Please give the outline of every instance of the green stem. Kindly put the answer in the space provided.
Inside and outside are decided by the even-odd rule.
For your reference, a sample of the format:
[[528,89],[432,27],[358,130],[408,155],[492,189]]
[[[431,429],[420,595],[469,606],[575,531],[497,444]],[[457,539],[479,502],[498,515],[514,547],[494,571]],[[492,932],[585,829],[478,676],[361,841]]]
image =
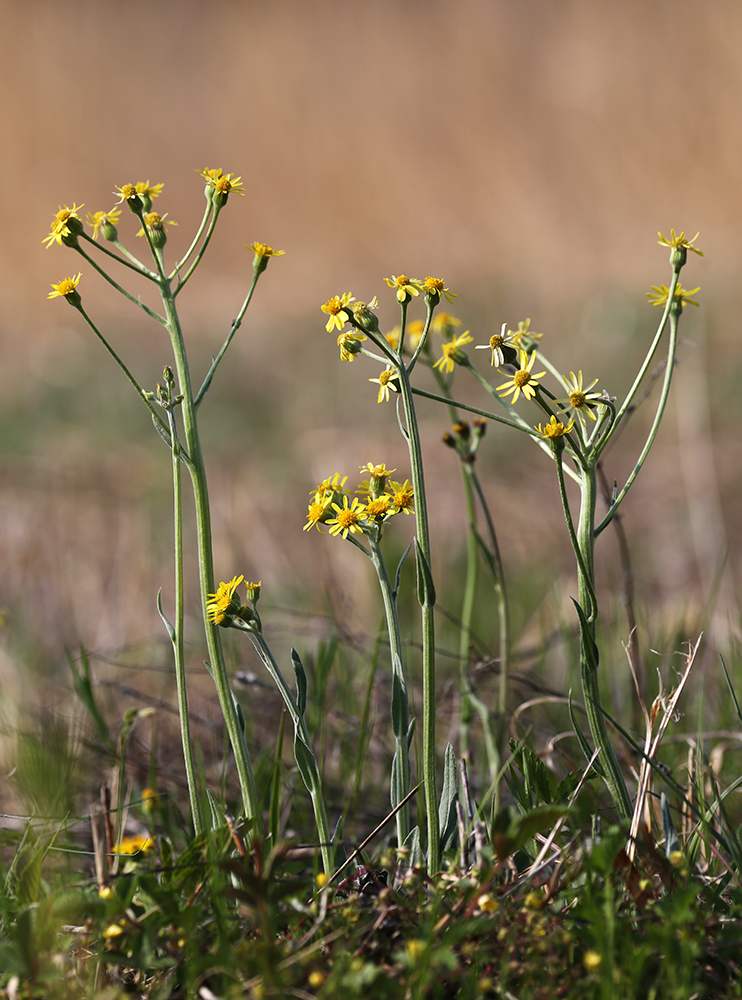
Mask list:
[[459,651],[460,669],[459,751],[461,757],[467,755],[469,748],[469,735],[473,704],[472,699],[474,692],[469,670],[470,648],[474,607],[477,583],[477,565],[478,551],[474,495],[471,480],[463,463],[461,463],[467,528],[466,541],[466,572],[462,602]]
[[322,790],[321,778],[304,717],[285,678],[261,632],[249,627],[244,629],[252,642],[262,661],[277,685],[302,741],[314,760],[314,779],[308,788],[312,802],[324,871],[329,877],[333,872],[333,861],[334,853]]
[[199,800],[189,720],[185,668],[184,643],[184,583],[183,560],[182,497],[180,450],[174,413],[171,406],[168,411],[172,449],[175,577],[175,603],[176,609],[174,630],[171,638],[174,650],[177,695],[183,751],[194,831],[197,836],[203,831],[203,824]]
[[[380,543],[376,538],[369,536],[370,553],[379,581],[387,623],[392,671],[392,692],[391,709],[392,727],[395,740],[395,753],[392,767],[391,804],[394,810],[406,797],[411,785],[408,741],[409,731],[409,716],[407,687],[404,673],[402,653],[402,642],[396,603],[390,578]],[[410,831],[409,805],[407,804],[396,813],[397,841],[399,848],[403,845]]]
[[[581,623],[580,659],[582,684],[586,710],[591,730],[603,769],[605,780],[619,815],[623,820],[629,821],[633,812],[631,800],[612,745],[601,706],[601,698],[596,665],[587,648],[587,641],[595,642],[597,611],[596,603],[593,619],[584,626],[588,631],[588,637],[584,636]],[[595,466],[590,466],[582,470],[582,492],[580,514],[577,532],[577,542],[581,557],[577,560],[579,604],[583,609],[590,606],[595,599],[594,578],[594,524],[597,487]]]
[[[608,512],[595,530],[595,536],[599,535],[610,522],[633,484],[646,459],[658,432],[663,416],[669,394],[674,367],[677,347],[678,319],[674,312],[670,314],[670,333],[668,349],[668,355],[661,394],[654,419],[645,444],[635,465],[624,486],[612,503]],[[599,451],[604,447],[602,442]]]
[[233,322],[229,333],[217,356],[212,360],[212,364],[198,392],[194,402],[195,407],[198,408],[210,386],[211,382],[218,367],[235,334],[239,328],[246,311],[249,305],[258,280],[259,274],[255,272],[250,288],[241,308],[236,318]]
[[[199,573],[204,626],[212,671],[222,712],[235,759],[246,817],[254,822],[256,831],[260,821],[258,798],[244,733],[238,719],[227,674],[218,626],[208,618],[206,609],[209,597],[215,590],[213,564],[212,534],[207,480],[200,442],[189,367],[181,327],[169,281],[163,274],[161,278],[161,294],[166,313],[180,392],[183,396],[182,408],[185,439],[191,463],[190,468],[196,513]],[[159,268],[162,272],[161,256],[155,253]]]
[[[220,209],[214,207],[214,213],[212,218],[204,241],[187,273],[179,282],[177,287],[173,293],[174,298],[181,292],[199,264],[208,246],[216,225]],[[207,213],[194,243],[187,253],[185,260],[191,253],[194,245],[203,229],[204,222],[208,215]],[[175,270],[170,277],[171,279],[178,273]]]
[[157,281],[157,275],[146,267],[135,257],[131,254],[117,241],[113,244],[121,249],[128,259],[115,254],[102,244],[88,236],[87,234],[83,233],[79,235],[99,251],[111,257],[112,259],[151,280]]
[[161,324],[166,326],[166,320],[140,300],[127,291],[108,275],[82,248],[78,246],[77,251],[104,279],[122,295],[152,318]]
[[190,246],[185,254],[176,265],[170,277],[171,280],[176,277],[180,270],[186,263],[190,257],[198,243],[203,233],[212,210],[213,206],[211,199],[206,197],[206,205],[203,218]]
[[586,610],[587,621],[592,624],[597,618],[598,606],[591,574],[588,570],[576,535],[566,490],[563,472],[562,451],[557,444],[554,449],[560,495],[564,516],[573,550],[577,561],[580,574],[580,579],[584,581],[589,600],[588,608]]

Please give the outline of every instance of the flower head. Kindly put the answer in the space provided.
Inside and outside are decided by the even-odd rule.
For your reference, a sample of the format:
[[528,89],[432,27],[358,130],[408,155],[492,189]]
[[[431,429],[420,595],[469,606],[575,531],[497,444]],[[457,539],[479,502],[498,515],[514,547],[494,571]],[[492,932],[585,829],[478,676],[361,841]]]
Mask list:
[[124,838],[118,843],[113,846],[113,852],[117,854],[128,855],[135,854],[139,852],[145,853],[155,847],[154,841],[150,838],[143,835],[138,835]]
[[423,289],[423,285],[419,280],[411,279],[405,275],[393,276],[392,277],[383,279],[390,288],[396,289],[396,298],[401,303],[407,302],[413,297],[418,297]]
[[53,291],[48,294],[49,299],[56,297],[64,297],[71,305],[78,306],[82,300],[76,289],[81,277],[81,271],[74,277],[66,278],[56,284],[52,283],[52,287]]
[[375,295],[369,303],[358,301],[354,302],[351,308],[353,317],[349,317],[355,326],[367,332],[371,332],[375,334],[380,334],[378,320],[374,310],[378,308],[378,301]]
[[439,279],[428,276],[422,284],[422,289],[427,297],[429,296],[433,304],[437,304],[443,296],[450,304],[457,297],[456,293],[452,293],[445,287],[443,279]]
[[[690,297],[700,292],[700,286],[695,289],[691,290],[684,289],[678,280],[674,295],[674,303],[681,309],[688,304],[699,306],[698,302]],[[664,307],[667,303],[670,290],[666,285],[662,284],[658,286],[652,286],[651,292],[645,293],[653,306],[659,306]]]
[[450,343],[445,343],[441,345],[442,355],[440,359],[434,364],[433,368],[440,368],[448,373],[453,371],[456,363],[462,363],[467,358],[460,350],[462,345],[472,342],[473,338],[469,335],[469,331],[465,331],[461,336],[454,336]]
[[532,374],[532,370],[536,356],[535,350],[530,356],[524,351],[520,349],[520,368],[509,381],[497,387],[497,391],[504,397],[512,393],[512,404],[516,402],[521,392],[526,398],[531,399],[535,397],[538,384],[536,380],[544,376],[545,372]]
[[503,322],[500,334],[493,334],[490,338],[489,343],[485,345],[477,345],[474,349],[490,349],[492,353],[491,364],[493,366],[499,367],[505,363],[505,358],[504,349],[510,346],[512,354],[513,338],[512,331],[506,331],[507,324]]
[[337,343],[340,348],[340,357],[341,361],[353,362],[356,356],[361,350],[361,343],[367,339],[365,335],[354,328],[352,331],[341,333],[337,339]]
[[387,494],[381,494],[380,497],[369,499],[366,504],[366,518],[373,519],[379,521],[397,512],[393,507],[391,499]]
[[388,366],[384,371],[381,372],[379,378],[372,378],[368,381],[378,383],[380,388],[377,397],[377,403],[390,400],[390,391],[399,392],[399,387],[395,384],[395,380],[398,380],[398,374],[396,370]]
[[519,321],[517,331],[508,330],[507,335],[513,345],[519,349],[530,349],[543,339],[543,333],[537,333],[530,330],[531,319],[527,317],[525,321]]
[[312,527],[316,527],[320,533],[324,533],[319,524],[324,523],[329,519],[331,513],[330,508],[332,497],[331,492],[321,499],[321,493],[316,493],[314,498],[308,506],[307,523],[304,525],[302,530],[309,531]]
[[206,607],[208,620],[218,625],[224,622],[231,609],[235,611],[239,610],[239,602],[234,602],[234,594],[240,583],[244,580],[244,575],[234,578],[228,583],[220,582],[215,594],[208,595],[209,599]]
[[391,499],[392,506],[396,509],[395,512],[402,512],[406,514],[414,513],[414,490],[408,478],[401,484],[390,479],[388,482],[388,488]]
[[225,205],[230,194],[236,194],[244,196],[245,192],[242,183],[241,177],[230,174],[220,174],[220,176],[214,180],[212,185],[207,181],[207,186],[213,186],[212,201],[219,209]]
[[362,522],[365,517],[365,507],[356,496],[349,506],[347,494],[343,499],[343,504],[333,503],[332,507],[336,512],[336,517],[325,522],[330,526],[330,535],[341,535],[346,540],[349,534],[362,532]]
[[206,180],[207,186],[213,189],[215,187],[217,180],[223,176],[222,168],[205,168],[199,171],[196,167],[196,172]]
[[[257,276],[267,269],[268,262],[271,257],[285,254],[284,250],[276,250],[271,246],[258,242],[254,242],[249,245],[244,245],[254,253],[253,268]],[[244,194],[243,190],[236,193]]]
[[[173,220],[166,220],[167,214],[161,215],[156,212],[149,212],[143,215],[143,220],[147,229],[151,235],[164,232],[167,226],[177,226],[177,222]],[[137,232],[137,236],[144,236],[144,227]]]
[[557,421],[556,416],[552,415],[549,422],[544,427],[540,424],[534,428],[542,438],[554,440],[570,433],[574,425],[574,418],[566,426],[561,422]]
[[326,331],[331,332],[335,328],[341,331],[349,319],[351,311],[348,307],[354,301],[354,297],[349,293],[344,293],[340,296],[334,296],[321,306],[322,311],[328,314],[329,318],[326,325]]
[[690,250],[700,256],[704,256],[704,253],[692,245],[698,237],[698,232],[691,240],[687,239],[683,231],[677,237],[674,229],[671,229],[671,235],[670,239],[663,236],[661,232],[657,232],[659,237],[658,244],[675,249]]
[[143,209],[143,203],[137,192],[137,186],[132,184],[127,183],[120,187],[116,185],[113,193],[119,196],[119,200],[116,204],[120,204],[125,201],[130,209],[136,214],[140,214]]
[[436,314],[431,323],[431,331],[438,333],[444,336],[453,336],[456,328],[464,325],[461,320],[446,312],[441,312]]
[[594,421],[598,418],[592,410],[602,398],[602,393],[589,392],[597,384],[598,378],[594,379],[588,386],[584,387],[581,369],[575,377],[574,372],[570,372],[570,379],[566,380],[566,387],[568,391],[568,397],[557,400],[564,412],[571,409],[573,417],[578,418],[581,424],[585,427],[585,416]]
[[136,193],[142,204],[142,208],[145,213],[151,211],[152,200],[156,198],[161,194],[164,184],[162,183],[154,185],[150,185],[148,180],[144,182],[138,182],[135,186]]
[[41,241],[46,244],[48,249],[54,243],[61,245],[69,240],[68,245],[75,245],[77,236],[83,231],[83,225],[76,212],[84,206],[73,204],[72,208],[61,206],[53,219],[50,234]]
[[93,239],[97,240],[99,229],[106,240],[115,240],[117,236],[115,227],[119,220],[122,212],[114,207],[109,212],[101,211],[93,213],[87,213],[88,223],[93,229]]
[[321,495],[328,493],[344,493],[344,485],[348,477],[344,476],[340,473],[335,473],[334,475],[325,479],[317,486],[315,490],[311,491]]

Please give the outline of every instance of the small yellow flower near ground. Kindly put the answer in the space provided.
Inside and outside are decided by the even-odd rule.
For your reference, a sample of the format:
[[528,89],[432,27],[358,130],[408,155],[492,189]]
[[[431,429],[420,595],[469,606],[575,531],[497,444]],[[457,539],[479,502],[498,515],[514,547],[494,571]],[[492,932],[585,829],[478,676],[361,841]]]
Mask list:
[[52,283],[52,287],[53,291],[48,294],[48,298],[61,297],[70,298],[75,292],[79,297],[79,293],[76,293],[76,289],[81,277],[81,271],[74,277],[66,278],[56,284]]
[[416,962],[425,954],[426,948],[425,942],[417,939],[413,939],[406,942],[405,949],[407,955],[411,961]]
[[496,912],[499,908],[499,903],[495,897],[488,893],[484,893],[478,898],[477,903],[478,907],[485,912]]
[[349,293],[344,293],[339,296],[334,296],[321,306],[321,310],[329,315],[329,319],[326,325],[326,330],[330,333],[334,329],[342,330],[349,319],[350,310],[347,307],[354,301],[354,297]]
[[674,249],[678,248],[690,250],[700,256],[704,256],[704,253],[692,245],[699,236],[698,231],[692,239],[687,239],[683,231],[677,237],[674,229],[671,229],[671,235],[670,239],[663,236],[661,232],[658,232],[659,239],[658,244]]
[[365,507],[356,496],[349,507],[347,494],[343,499],[343,506],[333,502],[332,507],[337,513],[336,517],[326,522],[330,529],[330,534],[335,536],[340,535],[346,540],[349,533],[362,533],[361,523],[365,517]]
[[423,285],[419,280],[412,279],[405,275],[393,276],[390,278],[384,278],[384,280],[389,287],[396,290],[396,298],[401,304],[407,301],[412,297],[418,297],[422,291]]
[[533,427],[543,439],[556,439],[570,433],[575,423],[574,419],[569,422],[566,426],[561,422],[557,421],[556,416],[552,415],[549,422],[543,428],[540,424]]
[[324,973],[318,970],[313,970],[308,977],[308,983],[311,988],[316,989],[320,988],[323,984],[326,978]]
[[326,873],[320,871],[316,878],[316,884],[317,888],[323,888],[328,883],[329,879]]
[[438,301],[442,296],[451,304],[454,298],[458,297],[456,293],[452,293],[449,289],[445,288],[443,279],[439,279],[428,276],[422,284],[422,288],[425,293]]
[[112,898],[115,894],[115,890],[109,885],[101,885],[98,890],[99,897],[105,900]]
[[[646,294],[653,306],[659,306],[663,307],[667,304],[670,288],[662,284],[658,286],[652,286],[651,291]],[[701,305],[690,297],[700,292],[700,286],[695,289],[691,290],[684,289],[679,281],[675,290],[674,299],[680,302],[681,308],[688,304],[698,306]]]
[[509,381],[497,387],[497,391],[504,397],[512,393],[512,404],[516,402],[521,392],[528,400],[535,397],[538,386],[537,380],[545,375],[545,371],[533,375],[532,370],[536,356],[535,350],[530,356],[524,351],[520,349],[520,368]]
[[372,378],[368,381],[376,383],[380,386],[377,397],[377,403],[390,400],[390,391],[399,392],[399,387],[395,384],[395,380],[398,380],[398,374],[396,370],[389,367],[380,374],[379,378]]
[[64,237],[68,237],[82,232],[83,227],[77,211],[85,206],[73,204],[72,208],[61,205],[52,222],[50,234],[41,241],[49,248],[54,242],[61,246]]
[[450,343],[445,343],[441,345],[442,357],[433,365],[434,369],[439,367],[447,373],[453,372],[457,360],[456,355],[462,346],[473,341],[473,337],[469,336],[469,331],[465,331],[461,336],[454,336]]
[[151,812],[161,797],[154,788],[148,787],[142,790],[142,795],[143,807],[146,812]]
[[102,935],[104,939],[109,940],[123,934],[124,932],[122,926],[119,924],[111,924],[103,931]]
[[587,387],[583,387],[583,375],[581,369],[575,377],[575,372],[570,372],[570,378],[566,380],[568,396],[557,401],[564,412],[571,410],[574,417],[578,418],[584,428],[586,416],[593,421],[598,420],[593,410],[602,398],[602,393],[589,392],[600,380],[594,379]]
[[229,583],[221,582],[219,584],[216,593],[208,595],[208,599],[206,608],[208,620],[218,625],[224,620],[229,609],[233,602],[233,596],[237,588],[244,578],[241,574],[239,577],[234,577]]
[[511,332],[506,330],[507,324],[503,322],[500,334],[493,334],[490,338],[489,343],[485,345],[477,345],[475,349],[491,350],[492,354],[491,361],[491,366],[495,367],[499,367],[504,364],[504,357],[503,348],[507,346],[515,346],[511,339]]
[[131,855],[140,852],[145,853],[154,848],[155,844],[152,838],[141,835],[128,837],[113,846],[113,853],[125,855]]
[[583,957],[583,964],[588,971],[596,971],[602,965],[602,956],[596,951],[591,949],[586,952]]

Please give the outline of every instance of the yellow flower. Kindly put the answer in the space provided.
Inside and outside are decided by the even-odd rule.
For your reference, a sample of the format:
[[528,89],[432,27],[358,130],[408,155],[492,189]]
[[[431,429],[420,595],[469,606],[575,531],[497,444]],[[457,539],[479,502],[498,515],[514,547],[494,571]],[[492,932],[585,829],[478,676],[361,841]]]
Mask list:
[[148,180],[145,182],[138,182],[135,187],[136,194],[144,201],[144,199],[153,199],[159,197],[164,187],[164,183],[154,185],[150,185]]
[[155,844],[152,839],[143,835],[138,835],[125,838],[120,842],[114,845],[113,852],[117,854],[128,855],[132,855],[141,852],[145,853],[154,848]]
[[493,334],[490,338],[489,343],[485,345],[477,345],[474,349],[490,349],[492,353],[491,362],[491,366],[499,367],[504,364],[504,357],[503,348],[507,346],[512,346],[511,331],[506,331],[507,324],[503,322],[500,334]]
[[422,284],[422,288],[425,293],[438,301],[443,297],[451,304],[454,298],[458,297],[456,293],[451,293],[448,289],[444,287],[444,283],[443,279],[438,279],[428,276]]
[[396,289],[396,298],[401,304],[407,301],[412,297],[418,297],[423,287],[422,283],[418,280],[412,279],[404,275],[396,276],[392,275],[392,277],[383,279],[390,288]]
[[570,433],[574,425],[574,419],[569,422],[566,427],[562,422],[557,421],[556,417],[552,415],[548,424],[543,427],[539,424],[534,427],[541,437],[547,439],[555,439]]
[[316,492],[320,497],[327,493],[340,493],[345,492],[343,488],[348,477],[344,476],[340,473],[335,473],[334,475],[322,481],[316,488],[317,489],[309,492]]
[[527,346],[530,346],[542,340],[544,334],[534,332],[530,330],[530,317],[525,320],[518,323],[518,327],[516,331],[507,330],[507,335],[511,343],[517,348],[522,349]]
[[79,297],[79,293],[76,293],[76,289],[81,277],[81,271],[74,277],[70,277],[63,280],[56,284],[51,283],[53,291],[48,294],[49,299],[56,297],[63,297],[68,298],[72,297],[74,292]]
[[218,195],[225,200],[229,194],[238,194],[244,196],[245,192],[242,183],[241,177],[230,174],[222,174],[213,184],[215,195]]
[[74,203],[72,208],[60,206],[52,222],[50,234],[41,241],[49,247],[55,242],[60,246],[63,242],[63,238],[77,235],[82,232],[83,228],[77,212],[83,205],[78,206]]
[[365,506],[355,497],[349,507],[347,494],[343,499],[343,506],[333,502],[332,507],[337,513],[336,517],[325,522],[330,526],[330,534],[336,536],[341,534],[343,538],[347,539],[349,533],[362,533],[361,523],[365,516]]
[[107,940],[119,936],[124,933],[123,928],[118,924],[110,924],[102,933],[103,938]]
[[271,246],[258,242],[254,242],[249,245],[245,244],[245,247],[253,252],[257,258],[269,258],[273,256],[284,255],[286,251],[280,250],[276,250]]
[[321,306],[322,311],[330,316],[325,328],[329,332],[336,328],[341,331],[349,319],[350,311],[347,307],[354,301],[354,297],[349,293],[344,293],[340,296],[334,296]]
[[216,182],[223,174],[221,168],[205,168],[199,171],[196,167],[196,172],[204,178],[208,186],[213,187],[215,186]]
[[326,499],[320,499],[319,492],[308,506],[307,523],[304,525],[302,530],[309,531],[312,527],[316,527],[320,533],[324,533],[319,524],[325,523],[328,518],[330,504],[332,494],[328,495]]
[[687,239],[683,231],[677,237],[674,229],[671,229],[671,235],[670,239],[663,236],[661,232],[658,232],[659,239],[658,244],[674,249],[678,248],[686,250],[690,250],[699,255],[704,257],[704,253],[692,245],[698,237],[698,233],[690,240]]
[[578,418],[583,426],[585,426],[585,416],[596,422],[597,418],[593,411],[597,401],[601,401],[602,393],[589,392],[597,383],[597,378],[587,386],[583,388],[583,377],[581,369],[576,377],[574,372],[570,372],[570,379],[566,380],[566,385],[568,392],[568,397],[557,400],[564,412],[571,409],[573,416]]
[[531,399],[535,397],[538,384],[536,380],[544,376],[545,372],[531,374],[536,355],[535,351],[530,356],[524,351],[520,349],[520,368],[509,381],[497,387],[497,391],[504,397],[512,393],[512,404],[516,402],[521,392],[526,398]]
[[[653,306],[659,306],[664,307],[667,303],[670,289],[663,284],[656,286],[652,286],[652,290],[646,294]],[[674,299],[680,302],[681,308],[688,304],[699,306],[699,303],[689,297],[697,294],[700,290],[700,286],[695,289],[691,290],[684,289],[678,280],[675,291]]]
[[129,202],[133,202],[138,199],[137,186],[130,184],[126,184],[120,187],[116,185],[113,193],[119,196],[119,202],[116,204],[120,204],[125,201]]
[[407,478],[403,484],[390,480],[388,484],[390,491],[392,506],[396,508],[398,512],[409,514],[414,511],[414,490]]
[[355,329],[349,332],[345,332],[340,334],[337,339],[337,343],[340,348],[340,359],[344,362],[354,362],[356,355],[361,351],[361,342],[367,340],[366,335]]
[[464,344],[471,343],[473,339],[469,334],[468,330],[459,337],[454,336],[451,342],[441,345],[442,357],[432,366],[435,368],[439,367],[449,373],[453,371],[456,363],[460,363],[457,358],[456,354]]
[[114,208],[107,212],[101,211],[93,213],[88,213],[88,224],[93,228],[93,240],[97,239],[99,230],[103,228],[105,237],[105,231],[107,226],[114,227],[118,223],[121,213],[120,209]]
[[[167,213],[161,215],[156,212],[148,212],[143,215],[143,220],[150,234],[161,233],[165,232],[166,226],[177,226],[177,222],[170,220],[166,220]],[[144,227],[135,235],[140,236],[144,236]]]
[[366,517],[380,520],[392,513],[397,513],[392,511],[392,505],[391,498],[385,494],[383,494],[377,498],[368,500],[366,504]]
[[453,335],[453,328],[462,326],[463,324],[461,320],[446,312],[441,312],[436,314],[431,323],[431,331],[441,334],[444,336]]
[[602,965],[602,957],[596,950],[587,950],[583,957],[583,964],[588,971],[596,971]]
[[235,577],[228,583],[220,582],[217,589],[216,593],[208,595],[207,609],[207,619],[217,625],[222,623],[226,617],[229,610],[233,603],[233,596],[237,588],[244,578],[241,574],[239,577]]
[[369,379],[370,382],[378,383],[380,387],[377,396],[377,403],[390,400],[390,391],[399,392],[399,387],[394,384],[394,380],[398,378],[398,374],[395,369],[389,367],[381,372],[379,378],[375,379]]

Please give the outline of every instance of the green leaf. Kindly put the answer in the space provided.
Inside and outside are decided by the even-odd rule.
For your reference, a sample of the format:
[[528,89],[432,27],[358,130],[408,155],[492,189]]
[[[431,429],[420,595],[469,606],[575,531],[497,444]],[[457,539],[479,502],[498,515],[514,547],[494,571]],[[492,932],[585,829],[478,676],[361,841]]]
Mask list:
[[573,598],[571,598],[578,615],[580,626],[581,643],[587,665],[591,671],[596,671],[599,665],[599,651],[593,636],[585,614],[579,603]]
[[394,598],[396,603],[397,596],[399,593],[402,569],[405,561],[412,546],[410,543],[400,559],[396,569],[394,587]]
[[316,759],[312,749],[304,742],[298,729],[296,728],[294,742],[294,754],[297,765],[303,781],[310,793],[314,793],[317,789],[319,785],[319,776]]
[[[571,721],[585,758],[589,762],[593,756],[593,752],[579,724],[573,707],[572,698],[572,691],[570,687],[568,698],[568,709]],[[593,768],[601,777],[605,777],[604,770],[598,757],[593,763]]]
[[296,650],[292,647],[291,652],[291,659],[296,679],[297,695],[297,705],[301,716],[303,717],[305,713],[307,701],[307,680],[306,673],[300,658]]
[[458,838],[458,829],[456,805],[459,797],[458,781],[454,748],[450,742],[446,746],[444,757],[443,781],[439,810],[440,850],[444,852],[456,845]]
[[493,820],[492,829],[492,844],[499,861],[504,860],[522,847],[538,833],[553,825],[570,811],[566,806],[551,805],[538,807],[524,814],[520,814],[514,806],[508,805],[498,811]]
[[416,537],[414,543],[416,562],[417,592],[418,600],[422,607],[431,607],[435,605],[436,601],[436,594],[432,576],[428,563]]
[[415,826],[406,837],[403,845],[409,852],[408,870],[421,866],[424,860],[421,845],[421,841],[420,826]]
[[157,594],[157,606],[158,612],[165,626],[171,641],[175,646],[176,638],[176,634],[174,628],[164,613],[162,606],[162,589],[160,588]]

